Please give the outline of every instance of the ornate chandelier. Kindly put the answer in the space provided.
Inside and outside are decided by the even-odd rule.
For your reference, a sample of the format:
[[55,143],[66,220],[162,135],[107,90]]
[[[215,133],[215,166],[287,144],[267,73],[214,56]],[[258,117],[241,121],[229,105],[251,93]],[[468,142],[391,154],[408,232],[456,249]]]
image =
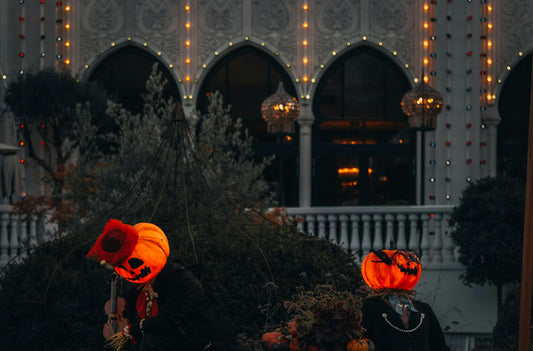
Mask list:
[[441,94],[424,82],[422,82],[403,96],[401,100],[401,107],[403,111],[408,117],[408,123],[412,129],[431,130],[436,128],[436,118],[442,110],[444,102]]
[[267,129],[268,133],[277,134],[277,133],[286,134],[292,134],[295,130],[294,123],[298,118],[300,110],[299,104],[296,98],[291,96],[284,90],[282,81],[280,82],[275,93],[265,99],[261,106],[261,111],[263,119],[267,122]]

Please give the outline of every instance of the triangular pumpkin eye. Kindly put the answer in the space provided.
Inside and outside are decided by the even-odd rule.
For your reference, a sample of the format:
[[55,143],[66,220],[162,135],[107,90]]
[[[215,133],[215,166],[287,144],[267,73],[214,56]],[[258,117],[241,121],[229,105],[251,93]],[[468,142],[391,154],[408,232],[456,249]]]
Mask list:
[[130,258],[128,261],[129,266],[130,264],[131,269],[135,269],[139,267],[144,264],[143,260],[142,260],[138,258]]

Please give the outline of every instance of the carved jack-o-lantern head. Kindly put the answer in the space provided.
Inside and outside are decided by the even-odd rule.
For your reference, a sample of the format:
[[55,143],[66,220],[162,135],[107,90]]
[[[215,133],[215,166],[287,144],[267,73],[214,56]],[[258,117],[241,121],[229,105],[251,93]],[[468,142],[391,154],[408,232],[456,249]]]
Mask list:
[[384,289],[394,289],[409,290],[413,289],[420,279],[421,273],[421,264],[419,259],[412,251],[390,250],[380,250],[369,253],[365,258],[361,266],[361,271],[363,278],[368,285],[375,290]]
[[149,223],[140,223],[133,226],[125,224],[118,220],[112,219],[106,225],[103,232],[87,255],[88,258],[92,258],[103,263],[113,266],[115,271],[122,277],[127,280],[136,283],[143,283],[154,279],[159,273],[165,265],[169,254],[169,248],[168,241],[163,231],[158,227]]

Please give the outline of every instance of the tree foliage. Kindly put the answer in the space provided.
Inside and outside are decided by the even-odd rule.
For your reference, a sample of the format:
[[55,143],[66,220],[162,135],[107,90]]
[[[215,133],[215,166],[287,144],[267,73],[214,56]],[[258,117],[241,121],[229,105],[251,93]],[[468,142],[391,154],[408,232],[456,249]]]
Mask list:
[[468,186],[463,192],[459,205],[454,208],[450,223],[453,228],[451,234],[459,249],[460,256],[459,260],[467,268],[462,278],[465,283],[482,285],[489,283],[498,286],[510,282],[519,282],[521,278],[521,259],[523,236],[525,196],[525,184],[521,180],[508,177],[485,177]]
[[24,141],[30,159],[44,171],[44,178],[51,189],[52,194],[57,197],[61,195],[65,178],[64,173],[68,162],[72,160],[73,155],[79,146],[79,119],[88,114],[98,116],[91,121],[100,128],[109,128],[109,121],[103,118],[107,97],[104,92],[87,82],[81,82],[77,78],[56,72],[52,67],[37,71],[30,71],[18,76],[18,79],[10,84],[6,92],[5,102],[14,114]]
[[[219,94],[213,94],[208,112],[198,117],[198,130],[193,130],[179,114],[175,100],[163,99],[161,76],[155,68],[146,85],[145,106],[142,114],[134,115],[114,103],[109,104],[108,113],[118,125],[117,133],[101,133],[91,122],[90,114],[82,114],[78,124],[81,150],[90,150],[91,155],[80,152],[79,161],[66,178],[64,202],[69,201],[69,212],[62,224],[65,235],[36,248],[22,263],[9,265],[4,271],[0,283],[0,341],[5,351],[30,349],[53,350],[98,350],[103,343],[102,326],[106,319],[102,309],[109,296],[110,273],[84,257],[110,218],[117,218],[127,223],[152,222],[160,226],[169,238],[171,250],[170,259],[189,267],[199,276],[219,310],[228,316],[228,324],[248,349],[258,349],[258,336],[279,322],[289,320],[282,303],[290,299],[300,285],[312,290],[317,284],[330,284],[341,290],[356,291],[361,281],[359,268],[351,255],[329,241],[299,232],[286,216],[280,223],[252,209],[261,200],[270,198],[270,193],[261,177],[262,169],[268,160],[258,164],[251,162],[250,138],[233,124]],[[99,141],[111,146],[108,150],[90,148]]]

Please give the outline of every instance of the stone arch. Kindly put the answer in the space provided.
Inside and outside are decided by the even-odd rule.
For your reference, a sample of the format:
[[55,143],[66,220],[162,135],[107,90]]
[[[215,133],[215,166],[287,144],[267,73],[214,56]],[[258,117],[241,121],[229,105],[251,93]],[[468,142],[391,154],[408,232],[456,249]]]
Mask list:
[[[312,100],[313,113],[315,120],[312,128],[314,169],[312,205],[321,206],[332,206],[410,204],[414,203],[416,192],[415,182],[411,175],[416,153],[414,139],[405,116],[401,110],[400,103],[402,97],[412,86],[412,80],[394,56],[385,54],[383,50],[373,45],[360,44],[355,45],[335,56],[335,60],[329,62],[316,85]],[[326,191],[323,184],[329,185]]]
[[[286,74],[290,77],[297,95],[297,98],[302,96],[303,91],[300,85],[294,84],[297,80],[297,76],[292,68],[290,60],[280,53],[281,52],[267,43],[255,38],[246,37],[245,39],[239,38],[234,41],[230,41],[225,45],[218,48],[205,62],[201,70],[199,70],[196,79],[197,83],[194,87],[193,94],[196,100],[204,82],[214,67],[228,56],[246,47],[254,48],[268,56],[282,67],[283,67]],[[194,101],[195,106],[198,101]]]
[[[116,94],[119,101],[124,104],[127,101],[132,112],[140,112],[142,102],[141,99],[141,93],[144,89],[144,84],[150,73],[154,63],[158,63],[163,75],[167,80],[166,95],[172,96],[179,102],[181,93],[175,74],[175,70],[169,69],[169,64],[165,62],[164,56],[142,44],[136,41],[128,40],[115,45],[95,57],[87,67],[81,78],[96,81],[112,93]],[[137,97],[137,102],[132,100]]]
[[525,178],[527,166],[527,156],[530,115],[531,85],[533,52],[530,50],[513,62],[502,81],[499,87],[496,100],[497,102],[498,113],[501,119],[498,125],[497,146],[497,172]]
[[270,183],[278,195],[278,202],[283,205],[295,207],[298,203],[298,125],[294,124],[296,131],[292,136],[268,133],[266,123],[261,116],[261,104],[265,99],[276,91],[279,81],[283,82],[286,92],[293,96],[298,98],[298,88],[294,83],[294,76],[288,72],[280,59],[262,46],[245,42],[230,46],[232,50],[226,50],[217,56],[217,60],[212,62],[197,88],[196,108],[202,112],[207,104],[209,94],[216,90],[221,91],[226,103],[231,106],[231,115],[241,119],[252,137],[255,154],[258,158],[275,155],[276,159],[265,171],[265,179]]
[[[408,66],[406,62],[402,60],[396,51],[391,51],[378,43],[374,43],[369,40],[359,40],[354,43],[350,42],[344,45],[338,47],[331,52],[335,52],[335,55],[331,54],[326,61],[322,62],[323,68],[317,71],[313,78],[315,82],[319,82],[332,64],[333,64],[345,55],[362,47],[366,47],[374,50],[380,53],[392,61],[407,78],[410,83],[411,89],[415,85],[414,81],[415,77],[412,71],[407,68]],[[312,84],[308,94],[313,98],[315,94],[318,84]]]

